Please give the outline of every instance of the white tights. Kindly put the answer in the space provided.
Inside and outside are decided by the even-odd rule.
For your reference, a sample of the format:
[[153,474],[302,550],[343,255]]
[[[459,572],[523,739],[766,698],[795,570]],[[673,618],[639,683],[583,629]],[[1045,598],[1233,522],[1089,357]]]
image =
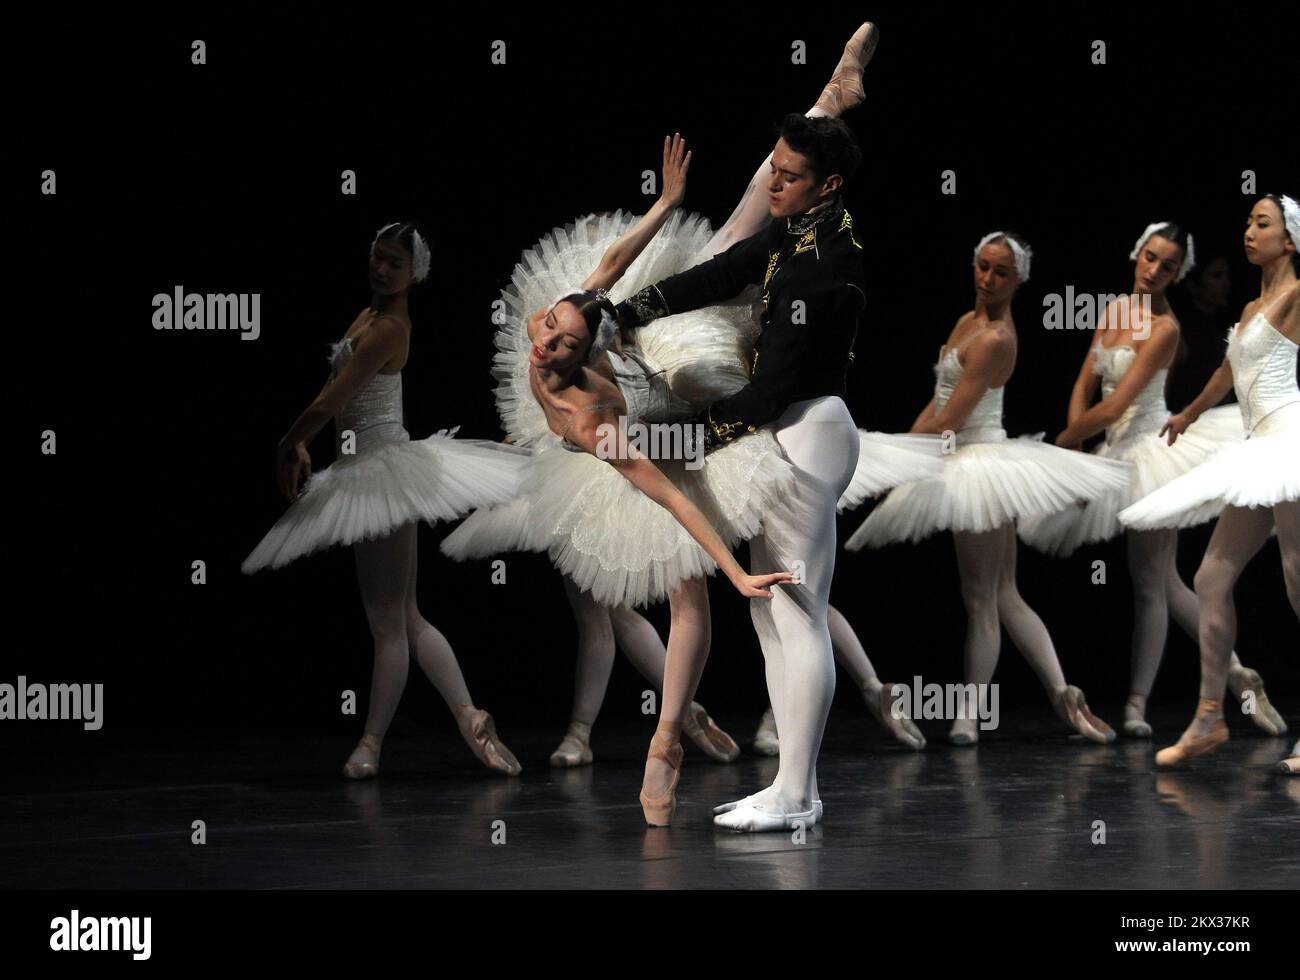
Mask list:
[[407,680],[409,661],[413,657],[451,709],[472,702],[454,652],[444,636],[423,618],[418,609],[416,591],[417,567],[417,525],[409,524],[383,538],[360,542],[353,546],[362,600],[374,642],[374,666],[365,734],[381,740],[390,725]]
[[[1267,508],[1226,507],[1220,516],[1194,581],[1195,591],[1199,601],[1199,634],[1201,657],[1201,698],[1222,702],[1237,631],[1237,621],[1233,590],[1245,566],[1263,546],[1275,523],[1288,599],[1296,616],[1300,620],[1300,501],[1290,501]],[[1192,736],[1203,734],[1222,713],[1207,712],[1196,716],[1188,730]]]
[[858,431],[843,401],[837,395],[792,403],[774,424],[774,434],[796,472],[796,485],[788,498],[767,516],[763,533],[750,542],[751,574],[793,570],[801,582],[773,587],[773,599],[750,599],[751,614],[765,659],[767,683],[780,740],[780,759],[777,777],[764,799],[789,813],[806,811],[817,797],[816,762],[835,686],[834,658],[828,622],[828,602],[837,549],[835,506],[855,471],[859,449]]
[[[1164,651],[1170,618],[1194,641],[1199,641],[1199,612],[1196,594],[1179,577],[1176,565],[1177,531],[1173,529],[1127,532],[1128,561],[1134,590],[1134,630],[1132,640],[1132,666],[1130,692],[1126,709],[1126,720],[1144,718],[1146,706]],[[1229,649],[1229,668],[1242,666],[1236,653]]]
[[[1056,694],[1067,686],[1051,637],[1040,617],[1019,594],[1016,582],[1016,537],[1014,523],[1009,523],[990,531],[981,533],[953,532],[967,622],[964,656],[966,682],[980,685],[981,701],[985,697],[996,667],[1000,651],[1001,629],[1005,627],[1015,646],[1025,658],[1049,694]],[[979,721],[979,717],[955,721],[952,731],[975,733]],[[985,704],[981,703],[979,715],[983,717]]]

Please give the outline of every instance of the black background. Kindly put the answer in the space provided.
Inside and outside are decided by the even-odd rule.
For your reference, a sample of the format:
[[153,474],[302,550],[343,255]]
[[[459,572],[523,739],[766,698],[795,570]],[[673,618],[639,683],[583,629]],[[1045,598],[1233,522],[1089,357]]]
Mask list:
[[[464,437],[500,437],[490,388],[491,307],[520,253],[551,228],[593,211],[642,210],[641,171],[657,167],[663,134],[680,130],[695,152],[685,206],[721,223],[773,142],[776,119],[811,106],[858,22],[875,19],[883,38],[867,77],[868,102],[848,117],[866,157],[847,199],[864,243],[869,296],[847,402],[860,426],[904,432],[930,396],[933,357],[957,317],[973,305],[969,258],[975,241],[994,227],[1020,230],[1036,249],[1033,277],[1015,301],[1021,359],[1006,396],[1007,432],[1059,432],[1087,336],[1041,329],[1043,293],[1130,289],[1129,248],[1150,220],[1178,220],[1193,230],[1203,259],[1219,249],[1230,259],[1235,294],[1225,327],[1260,286],[1239,245],[1252,198],[1241,193],[1242,171],[1254,170],[1261,189],[1297,193],[1293,37],[1277,19],[1210,24],[996,9],[795,7],[770,14],[747,6],[564,7],[528,18],[494,9],[369,9],[361,23],[320,13],[202,16],[13,30],[4,46],[11,106],[3,184],[15,257],[7,368],[16,419],[9,647],[0,681],[106,683],[106,729],[354,731],[337,709],[341,689],[368,690],[371,650],[349,551],[337,549],[249,579],[237,567],[282,510],[271,472],[274,444],[324,381],[326,347],[367,303],[366,250],[378,225],[413,216],[433,240],[434,272],[410,299],[415,332],[405,378],[407,426],[414,437],[458,424]],[[525,719],[562,729],[570,703],[575,633],[559,579],[543,556],[509,556],[507,585],[491,585],[489,564],[452,565],[437,550],[443,527],[421,530],[420,608],[455,646],[475,698],[507,727]],[[832,601],[851,618],[883,679],[959,680],[964,623],[950,538],[938,535],[919,546],[840,556]],[[1021,549],[1020,588],[1051,629],[1068,676],[1113,723],[1127,688],[1131,597],[1121,541],[1058,562]],[[1296,623],[1287,606],[1274,542],[1248,568],[1237,590],[1241,657],[1264,673],[1276,700],[1300,689]],[[714,648],[699,697],[718,717],[748,726],[765,706],[760,657],[744,602],[723,582],[713,582]],[[153,330],[151,297],[180,285],[190,292],[261,293],[262,335]],[[1192,708],[1197,686],[1196,647],[1173,626],[1155,699]],[[1050,712],[1028,667],[1004,641],[1002,711]],[[394,730],[452,726],[415,669]],[[632,717],[644,682],[620,662],[605,713]],[[1183,534],[1179,564],[1190,581],[1210,529]],[[358,196],[339,194],[341,170],[358,171]],[[58,432],[57,456],[35,451],[44,429]],[[836,705],[862,710],[842,673]],[[44,168],[58,172],[58,196],[38,193]],[[331,458],[329,434],[311,446],[317,469]],[[1095,558],[1108,562],[1109,585],[1089,583]],[[789,63],[793,40],[807,41],[808,65]],[[193,39],[206,40],[208,65],[190,64]],[[944,169],[957,171],[957,195],[939,194]],[[490,43],[507,41],[507,65],[490,64]],[[1092,40],[1107,41],[1107,65],[1090,63]],[[207,585],[190,584],[193,560],[207,562]],[[1193,347],[1221,344],[1221,331],[1186,338]],[[846,537],[867,510],[840,519]],[[666,630],[666,606],[650,614]]]

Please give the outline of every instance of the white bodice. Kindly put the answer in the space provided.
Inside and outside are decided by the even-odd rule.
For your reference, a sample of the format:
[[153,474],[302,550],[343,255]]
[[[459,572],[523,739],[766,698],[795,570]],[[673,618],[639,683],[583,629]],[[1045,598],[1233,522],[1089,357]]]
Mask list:
[[[626,360],[613,350],[605,352],[614,374],[614,382],[618,387],[626,405],[626,421],[627,427],[639,422],[666,422],[680,419],[691,415],[691,406],[672,392],[668,382],[667,374],[635,345],[623,345],[623,352],[628,356]],[[565,448],[575,451],[581,450],[562,437]],[[588,410],[610,407],[607,402],[589,406]]]
[[1300,403],[1300,391],[1296,379],[1297,351],[1300,346],[1276,329],[1259,312],[1239,330],[1236,325],[1230,328],[1227,337],[1227,357],[1232,368],[1235,392],[1241,407],[1243,423],[1248,435],[1256,430],[1264,419],[1285,405]]
[[[968,417],[959,434],[959,443],[988,442],[1000,441],[1007,438],[1002,424],[1004,387],[988,388]],[[936,414],[942,411],[960,382],[962,367],[958,357],[958,351],[964,344],[948,349],[934,366],[936,377],[934,408]]]
[[[1169,415],[1164,395],[1168,367],[1155,372],[1147,384],[1123,413],[1106,431],[1106,444],[1114,444],[1160,431]],[[1093,372],[1101,376],[1103,398],[1110,398],[1136,358],[1136,351],[1131,345],[1103,346],[1099,340],[1092,346]]]
[[[376,373],[352,398],[336,418],[336,451],[340,449],[343,433],[350,430],[355,434],[355,449],[358,454],[383,443],[410,439],[403,423],[402,390],[400,371],[396,374]],[[353,354],[351,340],[347,338],[331,346],[330,361],[332,377],[336,377]]]

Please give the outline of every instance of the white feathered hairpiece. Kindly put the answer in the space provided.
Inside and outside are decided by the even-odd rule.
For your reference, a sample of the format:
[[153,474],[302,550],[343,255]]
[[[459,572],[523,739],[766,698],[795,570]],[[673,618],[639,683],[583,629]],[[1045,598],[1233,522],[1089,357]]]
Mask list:
[[1298,250],[1300,250],[1300,204],[1294,199],[1285,195],[1278,195],[1281,201],[1286,231]]
[[1033,252],[1028,246],[1023,246],[1001,230],[991,232],[983,237],[975,248],[973,258],[973,265],[977,264],[979,254],[983,247],[1001,236],[1005,237],[1005,242],[1012,251],[1016,266],[1018,280],[1020,284],[1027,282],[1030,276],[1030,269]]
[[[427,278],[431,265],[431,250],[416,228],[412,227],[412,277],[414,282],[422,282]],[[375,246],[383,235],[392,229],[399,226],[401,222],[391,222],[378,230],[371,244],[370,252],[373,256]]]
[[[1172,222],[1162,221],[1149,224],[1137,241],[1129,256],[1130,260],[1136,260],[1145,244],[1153,234],[1161,234],[1172,226]],[[1192,235],[1188,232],[1184,258],[1174,281],[1177,283],[1182,281],[1195,265],[1194,239]]]

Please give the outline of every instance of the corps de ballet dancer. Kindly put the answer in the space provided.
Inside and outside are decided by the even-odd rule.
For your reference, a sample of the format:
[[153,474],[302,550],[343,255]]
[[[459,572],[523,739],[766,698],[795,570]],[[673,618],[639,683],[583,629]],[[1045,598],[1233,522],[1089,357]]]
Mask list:
[[[713,459],[748,443],[775,439],[795,475],[794,485],[768,513],[760,533],[749,541],[753,569],[804,568],[801,580],[783,585],[769,602],[751,602],[751,613],[762,649],[773,713],[781,734],[778,774],[773,785],[751,796],[715,807],[715,826],[746,832],[813,826],[823,815],[816,782],[816,762],[834,688],[834,662],[827,622],[827,600],[834,567],[836,503],[852,482],[864,444],[842,398],[863,303],[861,247],[840,193],[862,157],[851,132],[836,116],[863,100],[862,75],[878,41],[875,26],[866,23],[851,37],[831,82],[810,112],[785,117],[775,149],[754,177],[709,260],[642,289],[617,306],[620,324],[646,330],[691,318],[692,312],[734,299],[756,284],[761,286],[761,326],[746,386],[712,401],[695,416]],[[899,438],[874,433],[878,445],[869,449],[882,455],[906,454],[922,472],[933,472],[943,462]],[[647,764],[647,782],[657,761],[676,779],[670,734],[657,733]]]
[[[1300,619],[1300,391],[1296,379],[1297,351],[1300,344],[1300,254],[1300,207],[1293,198],[1268,194],[1255,202],[1246,222],[1244,245],[1247,260],[1262,270],[1260,296],[1245,306],[1238,323],[1229,328],[1225,359],[1193,402],[1168,420],[1162,432],[1176,446],[1211,405],[1215,405],[1234,387],[1246,436],[1240,443],[1226,445],[1200,465],[1129,506],[1118,517],[1126,527],[1142,530],[1183,527],[1199,522],[1206,509],[1221,512],[1193,582],[1198,601],[1201,666],[1200,700],[1194,718],[1177,743],[1157,752],[1156,764],[1169,767],[1212,752],[1230,737],[1223,716],[1224,691],[1230,674],[1238,620],[1232,591],[1245,567],[1276,529],[1288,601]],[[1287,774],[1300,774],[1300,745],[1278,767]]]
[[[514,499],[528,454],[494,442],[454,438],[455,430],[412,441],[404,427],[401,372],[408,359],[413,334],[407,299],[412,285],[428,278],[431,249],[411,222],[399,222],[382,227],[371,244],[369,266],[372,301],[331,349],[329,380],[280,441],[276,454],[276,483],[291,505],[242,564],[244,574],[283,566],[307,554],[335,545],[352,545],[362,600],[374,642],[374,671],[364,734],[342,769],[346,778],[365,779],[378,775],[382,743],[405,686],[410,660],[414,659],[446,701],[468,746],[489,769],[512,776],[521,772],[519,762],[497,736],[492,716],[474,705],[453,650],[441,632],[423,618],[417,604],[417,523],[453,520],[474,508]],[[313,473],[308,446],[332,418],[336,428],[336,459],[330,466]]]
[[[1093,451],[1100,457],[1128,461],[1133,467],[1129,485],[1122,491],[1097,497],[1085,504],[1019,522],[1021,540],[1047,553],[1065,557],[1083,545],[1109,540],[1125,532],[1117,516],[1124,508],[1205,461],[1223,445],[1243,439],[1240,411],[1235,403],[1209,409],[1171,446],[1159,435],[1169,415],[1165,400],[1166,379],[1179,346],[1180,325],[1165,295],[1169,284],[1182,281],[1196,263],[1193,237],[1177,224],[1156,221],[1146,227],[1129,256],[1135,265],[1131,294],[1115,299],[1102,316],[1073,387],[1068,408],[1068,425],[1055,440],[1058,446],[1078,450],[1084,441],[1104,431],[1106,437]],[[1130,530],[1125,534],[1134,601],[1130,692],[1124,708],[1123,732],[1133,738],[1151,737],[1145,709],[1163,654],[1170,617],[1194,640],[1199,636],[1196,596],[1180,577],[1176,568],[1177,529],[1142,530]],[[1239,700],[1249,691],[1250,719],[1267,734],[1280,736],[1288,726],[1268,700],[1259,673],[1242,665],[1234,651],[1227,681]],[[1099,385],[1103,398],[1092,404]],[[1198,515],[1208,521],[1218,512]]]
[[940,476],[895,488],[852,535],[845,547],[852,550],[920,539],[939,531],[952,531],[967,618],[964,658],[966,682],[978,685],[980,704],[954,721],[948,737],[956,745],[972,745],[978,741],[978,722],[999,655],[1001,628],[1005,628],[1045,688],[1058,715],[1087,739],[1104,744],[1115,740],[1114,730],[1090,711],[1081,689],[1067,683],[1047,628],[1019,593],[1016,581],[1016,521],[1035,515],[1055,512],[1126,486],[1130,465],[1048,445],[1033,437],[1008,438],[1003,427],[1003,392],[1015,369],[1018,341],[1011,306],[1017,288],[1029,279],[1032,253],[1025,241],[1013,233],[997,231],[986,235],[974,248],[975,309],[961,316],[939,353],[934,395],[911,427],[916,433],[955,434],[956,449],[947,453]]

